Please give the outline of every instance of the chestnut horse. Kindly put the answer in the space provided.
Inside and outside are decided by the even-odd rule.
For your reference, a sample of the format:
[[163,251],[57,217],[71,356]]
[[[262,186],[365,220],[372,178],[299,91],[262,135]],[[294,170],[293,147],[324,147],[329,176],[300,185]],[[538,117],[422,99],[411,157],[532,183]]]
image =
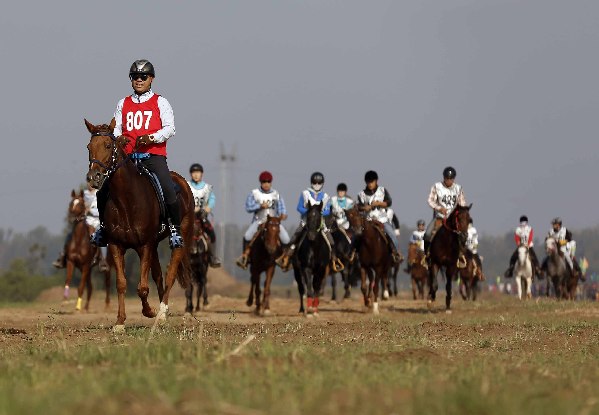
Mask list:
[[196,288],[196,303],[195,312],[200,311],[200,298],[203,298],[203,306],[208,307],[207,286],[207,275],[209,260],[209,251],[208,249],[210,242],[209,236],[204,231],[203,221],[206,220],[206,214],[203,210],[195,214],[193,230],[193,240],[190,247],[188,247],[190,255],[190,262],[192,274],[192,281],[185,290],[186,300],[186,313],[191,313],[194,311],[193,304],[193,295],[194,285]]
[[411,283],[414,300],[418,299],[424,299],[424,288],[428,279],[428,269],[422,264],[425,260],[425,253],[420,249],[420,245],[417,243],[410,243],[408,250],[408,264],[410,268],[408,272],[406,268],[406,272],[410,274],[411,278]]
[[[248,298],[246,303],[249,308],[253,305],[255,294],[255,302],[256,306],[255,313],[258,315],[266,315],[270,314],[270,288],[275,270],[275,259],[279,257],[282,253],[282,248],[279,236],[281,219],[278,217],[267,216],[266,222],[260,226],[251,249],[250,267],[251,281],[251,285]],[[266,276],[264,284],[263,297],[261,301],[260,276],[264,272]]]
[[466,255],[466,267],[459,270],[460,283],[459,290],[460,294],[464,300],[469,300],[476,301],[478,290],[478,282],[482,274],[482,270],[477,263],[473,253],[467,250]]
[[356,207],[345,212],[355,234],[357,245],[357,249],[361,272],[361,288],[363,295],[365,307],[372,308],[374,314],[379,314],[379,286],[388,287],[388,276],[393,263],[384,231],[379,223],[368,219],[357,210]]
[[[68,300],[70,284],[76,267],[81,273],[81,279],[78,288],[78,297],[75,310],[80,311],[82,307],[82,298],[84,290],[87,286],[87,296],[84,308],[87,312],[89,309],[89,304],[93,290],[91,274],[94,258],[97,253],[97,248],[89,242],[89,238],[94,229],[86,223],[86,215],[83,193],[82,189],[78,194],[72,189],[68,212],[68,221],[73,224],[71,238],[65,249],[66,271],[66,277],[64,291],[64,300]],[[105,307],[108,310],[110,299],[110,270],[105,275],[106,290]]]
[[453,280],[457,278],[457,261],[459,257],[459,253],[460,237],[464,242],[467,237],[467,231],[470,220],[469,210],[471,209],[472,204],[466,207],[458,205],[448,217],[443,220],[443,224],[438,230],[434,236],[430,244],[429,255],[429,276],[428,280],[429,290],[428,308],[431,309],[436,299],[436,293],[438,288],[437,275],[442,266],[445,270],[446,280],[446,309],[449,314],[451,310],[452,286]]
[[[294,275],[298,288],[300,300],[300,307],[299,312],[307,314],[307,316],[318,315],[319,300],[322,286],[329,272],[329,265],[331,258],[331,253],[327,241],[322,233],[323,216],[322,215],[322,202],[312,205],[310,205],[306,214],[306,227],[304,236],[298,245],[297,251],[293,257],[292,264],[293,262]],[[304,308],[303,298],[305,293],[307,296],[307,309]]]
[[[113,118],[110,125],[94,125],[85,120],[85,124],[91,136],[88,146],[90,165],[87,180],[96,190],[108,185],[109,196],[105,206],[103,221],[110,254],[114,261],[116,269],[116,282],[118,297],[118,313],[114,331],[123,331],[126,318],[125,299],[126,281],[124,255],[127,249],[135,249],[140,259],[140,280],[137,291],[142,303],[142,314],[149,318],[156,317],[156,322],[166,319],[170,291],[176,278],[184,289],[190,281],[190,263],[188,250],[183,248],[173,249],[168,267],[165,287],[162,281],[162,273],[157,253],[158,242],[168,236],[168,228],[161,226],[159,202],[154,189],[149,180],[141,174],[130,157],[126,155],[123,149],[124,143],[113,135],[115,122]],[[191,191],[185,179],[172,171],[171,176],[181,190],[177,196],[182,218],[181,231],[184,241],[187,246],[191,243],[193,222],[194,203]],[[150,269],[157,286],[160,305],[158,313],[148,304],[149,285],[148,279]]]

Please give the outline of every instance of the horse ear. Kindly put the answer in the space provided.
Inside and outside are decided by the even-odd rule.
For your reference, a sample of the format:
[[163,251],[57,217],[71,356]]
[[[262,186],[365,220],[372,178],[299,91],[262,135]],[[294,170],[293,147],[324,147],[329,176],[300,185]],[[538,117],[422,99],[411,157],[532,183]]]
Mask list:
[[76,197],[76,194],[74,188],[71,193],[71,197],[74,198]]
[[79,197],[83,197],[84,195],[83,189],[81,189],[79,195]]
[[115,125],[116,125],[116,121],[114,117],[113,117],[110,123],[109,127],[111,132],[114,131]]
[[469,211],[471,209],[473,204],[471,203],[467,208]]
[[93,134],[95,130],[95,126],[86,119],[84,119],[84,122],[89,132]]

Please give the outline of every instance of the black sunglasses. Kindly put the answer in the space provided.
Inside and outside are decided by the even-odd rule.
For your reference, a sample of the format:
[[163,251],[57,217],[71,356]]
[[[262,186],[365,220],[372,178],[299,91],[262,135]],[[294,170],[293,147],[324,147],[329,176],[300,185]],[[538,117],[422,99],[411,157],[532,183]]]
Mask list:
[[317,185],[325,183],[322,181],[312,181],[311,185],[312,184]]
[[149,75],[147,74],[134,73],[129,75],[131,80],[135,80],[142,79],[140,80],[145,81],[148,79]]
[[269,180],[262,180],[261,183],[271,183],[271,181]]

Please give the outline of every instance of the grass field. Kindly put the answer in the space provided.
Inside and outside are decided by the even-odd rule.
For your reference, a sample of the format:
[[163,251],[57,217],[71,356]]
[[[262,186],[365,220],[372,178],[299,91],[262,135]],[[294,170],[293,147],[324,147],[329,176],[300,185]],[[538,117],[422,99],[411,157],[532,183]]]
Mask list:
[[0,307],[0,413],[5,414],[199,414],[356,414],[599,414],[599,303],[546,301],[519,302],[508,297],[485,297],[478,303],[455,302],[454,314],[446,315],[441,309],[428,313],[423,302],[404,299],[386,301],[378,318],[364,313],[357,298],[323,305],[319,318],[308,319],[297,315],[297,300],[275,299],[272,305],[274,315],[266,318],[254,317],[240,299],[215,297],[209,310],[184,320],[181,298],[171,303],[172,315],[150,340],[151,320],[141,318],[139,301],[128,300],[127,333],[115,336],[110,330],[116,314],[114,303],[110,313],[103,312],[99,296],[95,297],[90,313],[73,314],[74,304],[36,303],[23,307]]

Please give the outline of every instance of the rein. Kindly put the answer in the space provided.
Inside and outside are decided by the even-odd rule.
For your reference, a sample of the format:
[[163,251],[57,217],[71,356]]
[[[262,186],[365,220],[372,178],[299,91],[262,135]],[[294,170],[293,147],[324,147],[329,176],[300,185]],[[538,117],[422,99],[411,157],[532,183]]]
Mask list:
[[97,159],[91,159],[89,162],[89,166],[90,170],[93,164],[97,164],[105,170],[105,172],[101,174],[107,178],[113,174],[129,160],[131,156],[124,155],[124,159],[119,163],[117,163],[119,149],[117,145],[117,139],[112,132],[101,132],[97,133],[93,133],[91,138],[98,136],[110,137],[113,143],[112,146],[112,154],[109,166],[103,162]]

